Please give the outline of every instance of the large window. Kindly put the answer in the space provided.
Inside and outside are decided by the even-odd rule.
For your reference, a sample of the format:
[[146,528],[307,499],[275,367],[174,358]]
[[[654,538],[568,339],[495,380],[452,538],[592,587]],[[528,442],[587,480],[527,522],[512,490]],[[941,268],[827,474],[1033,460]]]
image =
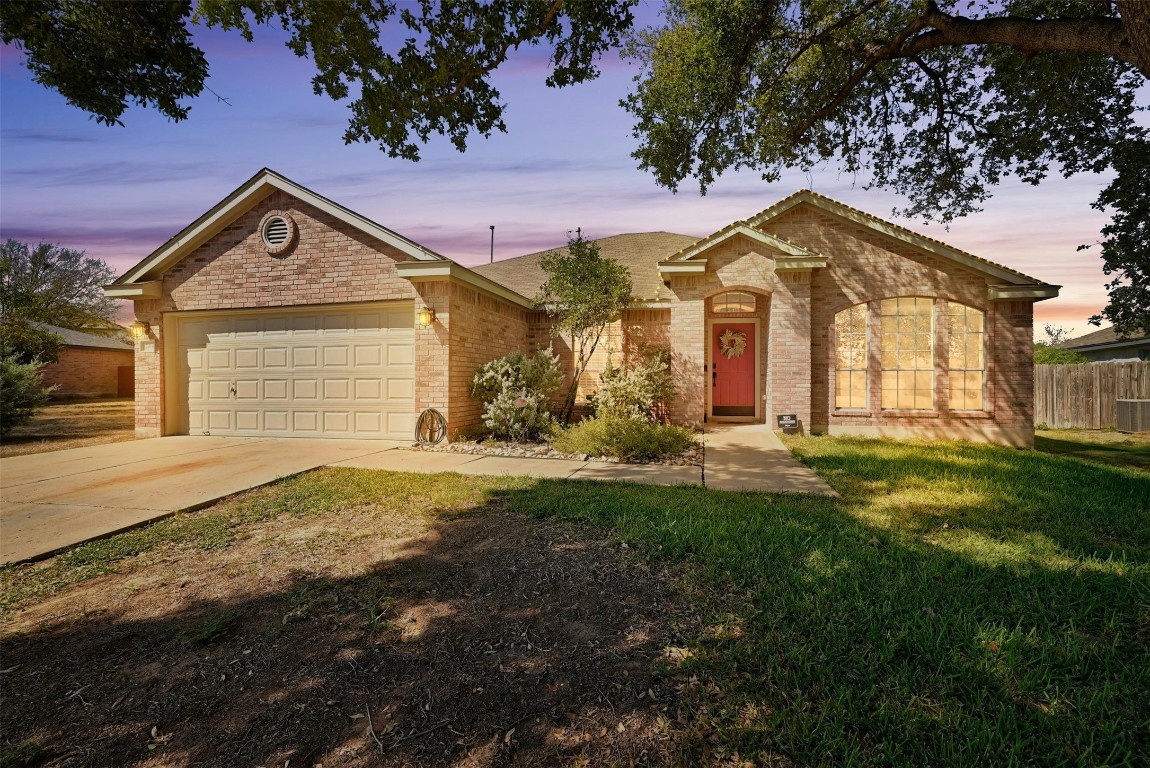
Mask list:
[[835,392],[835,408],[840,409],[866,408],[867,404],[867,379],[868,357],[867,330],[867,304],[860,304],[838,312],[835,317],[836,367]]
[[881,330],[881,406],[885,409],[909,409],[928,410],[933,408],[934,373],[933,356],[933,299],[920,297],[901,297],[896,299],[885,299],[880,302]]
[[974,308],[951,302],[948,306],[949,332],[949,407],[953,410],[981,410],[984,406],[985,357],[985,321],[983,312]]

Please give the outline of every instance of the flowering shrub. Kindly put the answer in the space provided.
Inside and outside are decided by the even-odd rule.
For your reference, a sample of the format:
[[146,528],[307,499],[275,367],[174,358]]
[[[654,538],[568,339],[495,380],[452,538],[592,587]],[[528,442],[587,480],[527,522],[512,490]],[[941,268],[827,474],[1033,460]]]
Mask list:
[[617,368],[609,364],[600,376],[601,382],[600,387],[589,399],[596,417],[617,418],[651,422],[664,421],[665,405],[675,398],[678,391],[671,372],[671,351],[663,347],[648,347],[641,350],[638,362],[626,368]]
[[472,396],[484,404],[483,423],[495,436],[520,441],[532,439],[550,431],[552,422],[548,399],[561,387],[563,379],[557,357],[549,348],[530,357],[518,351],[489,362],[479,368],[472,382]]

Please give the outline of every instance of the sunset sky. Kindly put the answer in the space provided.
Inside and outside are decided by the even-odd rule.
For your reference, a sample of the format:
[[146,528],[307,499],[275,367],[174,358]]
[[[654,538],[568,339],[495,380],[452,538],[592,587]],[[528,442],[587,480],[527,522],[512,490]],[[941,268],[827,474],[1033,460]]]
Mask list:
[[1096,330],[1085,321],[1105,304],[1104,277],[1097,249],[1078,253],[1077,245],[1096,242],[1106,217],[1089,206],[1108,178],[1084,175],[1065,180],[1056,174],[1039,187],[1010,183],[1001,186],[982,212],[946,227],[890,216],[901,199],[887,192],[867,191],[833,167],[767,184],[750,172],[727,174],[703,197],[690,185],[673,195],[635,167],[631,121],[617,102],[630,91],[633,68],[614,56],[603,62],[600,80],[560,91],[544,86],[546,54],[538,50],[520,51],[495,79],[507,105],[508,134],[473,138],[465,155],[440,138],[426,148],[421,163],[390,159],[374,146],[342,144],[347,106],[311,93],[312,64],[289,53],[278,30],[258,29],[254,45],[231,33],[202,30],[197,35],[212,68],[208,85],[231,104],[206,93],[193,102],[190,120],[172,124],[153,111],[131,109],[122,128],[102,126],[31,80],[17,49],[0,50],[0,236],[31,242],[48,241],[104,258],[119,272],[136,263],[262,167],[268,167],[465,265],[488,260],[489,225],[496,225],[496,259],[565,244],[566,232],[580,226],[589,237],[662,229],[701,237],[805,187],[1063,287],[1060,298],[1036,304],[1036,328],[1048,322],[1074,329],[1075,336]]

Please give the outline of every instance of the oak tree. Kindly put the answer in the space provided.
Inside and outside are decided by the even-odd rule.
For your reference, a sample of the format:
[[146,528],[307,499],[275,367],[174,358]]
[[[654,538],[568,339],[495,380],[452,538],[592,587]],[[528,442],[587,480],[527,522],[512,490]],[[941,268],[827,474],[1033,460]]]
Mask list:
[[315,63],[314,92],[349,102],[348,142],[372,142],[392,156],[418,160],[422,143],[443,134],[462,152],[471,135],[505,131],[504,104],[491,76],[520,47],[544,46],[551,52],[546,84],[561,87],[595,78],[597,58],[628,38],[625,52],[639,64],[635,89],[622,104],[634,115],[638,165],[672,190],[691,177],[704,192],[724,171],[748,167],[773,180],[786,168],[810,169],[832,162],[864,184],[896,190],[910,201],[901,213],[947,220],[975,211],[1009,175],[1036,184],[1052,173],[1108,172],[1115,178],[1094,204],[1112,215],[1100,245],[1111,300],[1100,316],[1123,330],[1150,330],[1150,233],[1145,223],[1150,202],[1150,138],[1138,119],[1138,92],[1150,74],[1150,1],[1127,0],[668,0],[662,23],[634,31],[633,0],[421,0],[413,4],[384,0],[214,0],[124,3],[77,0],[7,0],[0,4],[0,38],[21,47],[34,77],[104,123],[116,124],[132,102],[154,107],[175,121],[188,116],[187,99],[204,91],[209,65],[189,34],[194,22],[236,31],[250,41],[262,25],[276,25],[289,33],[288,48]]

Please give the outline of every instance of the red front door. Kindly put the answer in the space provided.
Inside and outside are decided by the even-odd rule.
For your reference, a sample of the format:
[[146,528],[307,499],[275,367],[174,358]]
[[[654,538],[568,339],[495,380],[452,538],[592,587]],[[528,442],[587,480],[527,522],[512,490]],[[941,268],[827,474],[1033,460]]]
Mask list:
[[712,327],[711,341],[712,379],[712,415],[720,416],[754,417],[756,388],[755,380],[757,348],[754,323],[716,323]]

